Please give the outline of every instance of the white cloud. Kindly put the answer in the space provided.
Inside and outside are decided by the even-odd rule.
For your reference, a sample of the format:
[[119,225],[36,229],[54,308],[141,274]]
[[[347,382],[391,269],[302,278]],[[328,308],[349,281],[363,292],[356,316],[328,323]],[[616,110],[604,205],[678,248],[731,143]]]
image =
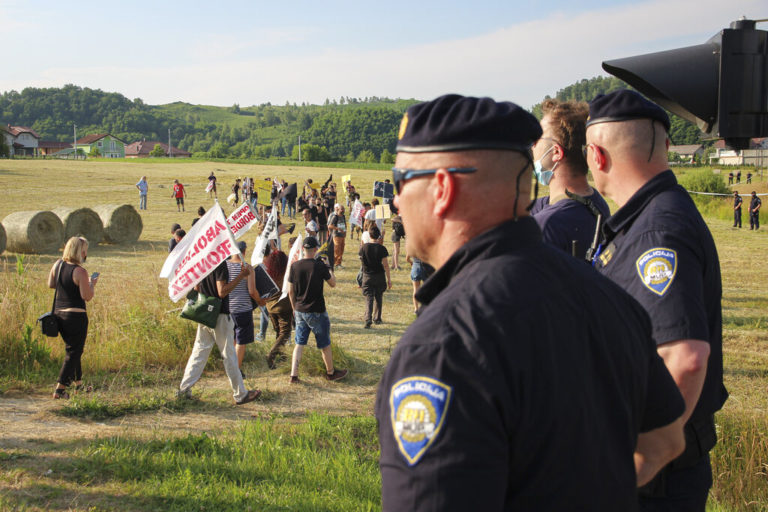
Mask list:
[[253,39],[245,41],[221,34],[204,39],[196,49],[199,63],[146,68],[132,62],[108,67],[82,65],[78,68],[62,66],[45,70],[21,84],[0,80],[0,90],[30,86],[58,86],[68,83],[121,92],[130,98],[139,97],[152,104],[176,101],[218,105],[298,102],[321,103],[325,98],[379,96],[428,99],[449,92],[488,96],[514,101],[528,107],[576,80],[602,74],[600,61],[701,43],[742,15],[758,17],[763,6],[752,0],[715,1],[652,0],[634,5],[595,10],[570,17],[556,13],[546,19],[512,25],[481,36],[401,47],[396,50],[365,51],[354,48],[316,49],[305,55],[271,57],[265,47],[312,37],[301,30],[260,33],[254,28]]

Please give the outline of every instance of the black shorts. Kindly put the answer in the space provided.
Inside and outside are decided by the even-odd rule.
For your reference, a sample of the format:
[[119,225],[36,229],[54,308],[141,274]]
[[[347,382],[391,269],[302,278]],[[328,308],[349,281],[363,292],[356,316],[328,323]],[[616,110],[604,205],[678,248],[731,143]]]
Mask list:
[[184,198],[182,197],[177,197],[176,200],[177,205],[184,205]]

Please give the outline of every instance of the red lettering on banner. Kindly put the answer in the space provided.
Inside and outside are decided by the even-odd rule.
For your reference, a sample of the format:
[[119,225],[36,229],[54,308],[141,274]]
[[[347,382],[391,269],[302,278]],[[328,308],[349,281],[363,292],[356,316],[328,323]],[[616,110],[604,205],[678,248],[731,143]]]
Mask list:
[[222,230],[227,229],[225,226],[220,223],[221,222],[216,221],[215,224],[215,236],[219,236],[218,235]]
[[207,242],[212,242],[215,237],[214,229],[215,228],[211,227],[205,232],[205,237],[207,238]]
[[211,267],[211,265],[208,261],[207,259],[203,259],[198,262],[195,265],[197,269],[200,274],[201,275],[205,274]]
[[180,293],[183,289],[184,288],[180,288],[174,281],[171,285],[173,292],[174,295]]
[[215,266],[218,265],[218,264],[221,259],[221,258],[218,253],[214,252],[211,252],[211,253],[207,255],[207,259],[210,264]]
[[253,212],[249,210],[249,212],[246,217],[248,221],[250,221],[255,220],[255,216]]

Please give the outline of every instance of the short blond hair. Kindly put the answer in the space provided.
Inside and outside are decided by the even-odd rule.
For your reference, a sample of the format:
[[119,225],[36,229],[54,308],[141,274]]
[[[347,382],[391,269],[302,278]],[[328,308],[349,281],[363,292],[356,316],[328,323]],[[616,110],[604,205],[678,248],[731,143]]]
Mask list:
[[81,264],[82,254],[83,250],[88,248],[89,244],[86,238],[79,236],[74,236],[68,240],[64,248],[62,259],[68,263]]

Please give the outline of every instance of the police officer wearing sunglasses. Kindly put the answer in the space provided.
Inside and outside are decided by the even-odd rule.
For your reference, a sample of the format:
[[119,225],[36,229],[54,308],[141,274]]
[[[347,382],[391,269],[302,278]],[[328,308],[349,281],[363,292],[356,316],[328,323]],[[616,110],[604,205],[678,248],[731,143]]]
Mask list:
[[383,510],[634,510],[637,488],[683,449],[682,424],[683,401],[651,340],[649,319],[640,306],[617,286],[565,252],[543,245],[539,227],[527,213],[532,183],[531,147],[543,132],[534,117],[513,103],[451,95],[409,107],[401,123],[393,178],[398,194],[394,200],[405,224],[407,252],[437,268],[415,295],[423,307],[393,352],[379,386],[376,405],[381,452]]

